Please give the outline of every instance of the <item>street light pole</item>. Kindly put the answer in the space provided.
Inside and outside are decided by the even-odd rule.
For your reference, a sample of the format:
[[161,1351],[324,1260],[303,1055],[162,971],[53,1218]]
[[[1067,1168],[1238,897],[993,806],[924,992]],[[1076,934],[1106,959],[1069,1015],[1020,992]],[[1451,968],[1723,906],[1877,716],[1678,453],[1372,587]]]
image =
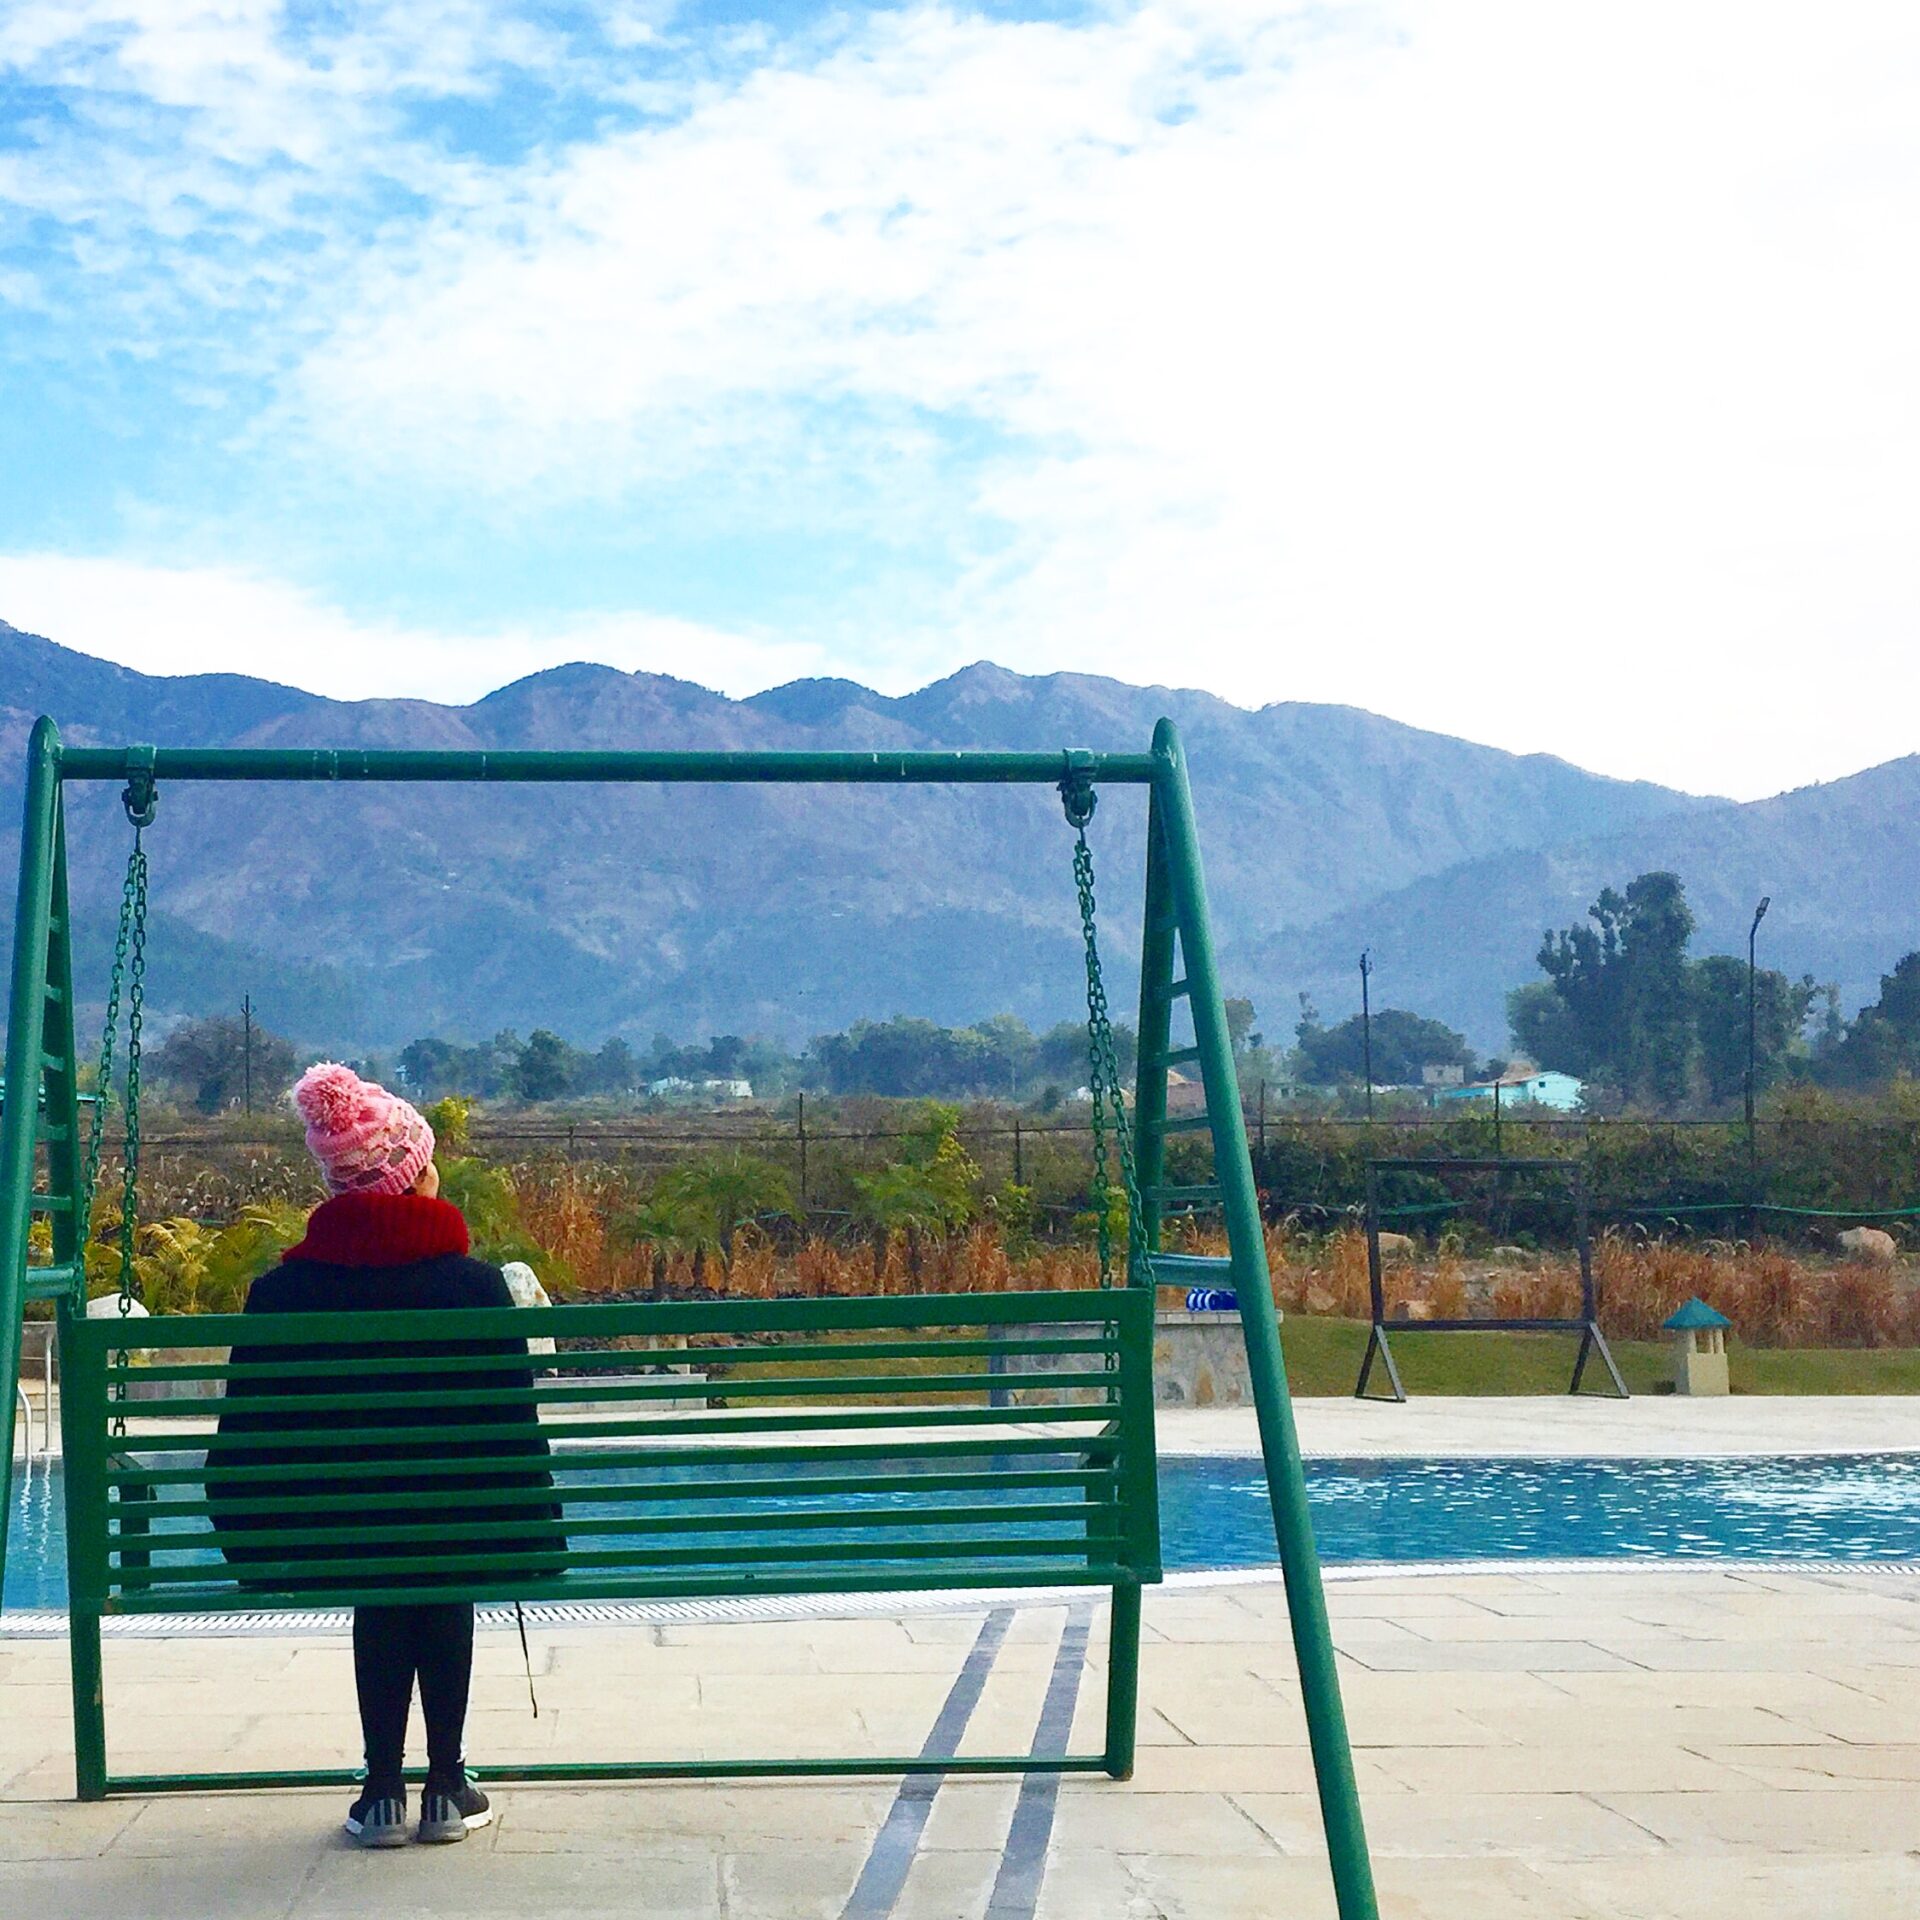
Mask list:
[[1770,895],[1761,898],[1755,910],[1749,932],[1747,1065],[1744,1090],[1745,1122],[1747,1131],[1750,1185],[1757,1180],[1756,1097],[1757,1083],[1757,931],[1770,906]]
[[250,994],[243,995],[243,1102],[245,1114],[251,1115],[253,1110],[252,1068],[253,1042],[253,1021]]
[[1371,1124],[1373,1117],[1373,1076],[1371,1059],[1370,1008],[1370,976],[1372,968],[1369,949],[1361,952],[1359,963],[1362,987],[1363,1053],[1365,1080],[1365,1110],[1367,1121]]

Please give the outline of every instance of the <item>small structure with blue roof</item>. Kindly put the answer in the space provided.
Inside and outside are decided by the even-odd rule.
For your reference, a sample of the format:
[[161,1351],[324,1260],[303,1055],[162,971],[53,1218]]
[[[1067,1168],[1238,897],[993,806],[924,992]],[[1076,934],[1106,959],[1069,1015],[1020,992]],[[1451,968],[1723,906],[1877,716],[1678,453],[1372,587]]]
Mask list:
[[1675,1392],[1684,1395],[1729,1395],[1730,1388],[1725,1336],[1733,1322],[1696,1296],[1688,1301],[1663,1323],[1663,1328],[1674,1336]]

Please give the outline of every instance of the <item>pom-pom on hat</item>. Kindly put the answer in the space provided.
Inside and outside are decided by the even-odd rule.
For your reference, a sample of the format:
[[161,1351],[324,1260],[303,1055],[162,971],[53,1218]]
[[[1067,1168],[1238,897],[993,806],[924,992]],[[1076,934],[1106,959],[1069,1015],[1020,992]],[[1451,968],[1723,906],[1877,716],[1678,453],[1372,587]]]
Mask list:
[[339,1063],[321,1062],[306,1070],[292,1090],[291,1099],[306,1125],[306,1144],[318,1162],[330,1194],[357,1193],[401,1194],[410,1191],[434,1156],[435,1140],[431,1127],[416,1107]]

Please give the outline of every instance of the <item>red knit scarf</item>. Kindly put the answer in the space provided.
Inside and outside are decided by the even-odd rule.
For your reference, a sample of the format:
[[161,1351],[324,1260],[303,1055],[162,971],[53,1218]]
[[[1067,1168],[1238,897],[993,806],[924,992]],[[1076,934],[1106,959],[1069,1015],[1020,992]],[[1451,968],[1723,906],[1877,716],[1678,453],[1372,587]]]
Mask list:
[[447,1255],[465,1255],[470,1248],[467,1226],[461,1213],[446,1201],[417,1194],[348,1194],[328,1199],[309,1216],[305,1239],[282,1255],[283,1261],[306,1261],[349,1267],[396,1266]]

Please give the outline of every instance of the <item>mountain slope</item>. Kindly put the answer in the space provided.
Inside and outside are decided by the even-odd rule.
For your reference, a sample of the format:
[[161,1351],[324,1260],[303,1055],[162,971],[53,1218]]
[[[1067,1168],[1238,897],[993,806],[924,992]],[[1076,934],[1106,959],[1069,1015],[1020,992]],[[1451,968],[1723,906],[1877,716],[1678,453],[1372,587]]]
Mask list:
[[1461,865],[1273,940],[1259,955],[1258,970],[1312,993],[1329,1014],[1357,996],[1356,961],[1362,945],[1373,949],[1375,1002],[1440,1009],[1491,1047],[1504,1032],[1504,995],[1510,985],[1539,975],[1535,958],[1545,929],[1580,921],[1601,888],[1658,868],[1681,874],[1698,922],[1694,952],[1743,953],[1757,900],[1772,900],[1758,943],[1763,964],[1837,983],[1849,1009],[1877,997],[1879,976],[1920,941],[1920,754],[1837,781],[1757,802],[1692,810],[1564,845],[1506,852]]
[[[152,966],[153,1005],[162,1012],[200,1010],[251,990],[269,1021],[331,1044],[388,1045],[419,1033],[551,1024],[573,1036],[759,1030],[795,1040],[861,1016],[906,1011],[957,1021],[1005,1007],[1038,1021],[1071,1013],[1080,989],[1067,830],[1048,788],[170,787],[150,837],[159,930]],[[464,708],[419,701],[336,702],[241,676],[152,679],[0,626],[0,808],[18,808],[20,752],[33,714],[51,710],[71,740],[267,746],[822,748],[1143,748],[1161,712],[1180,722],[1190,749],[1225,965],[1268,1006],[1292,983],[1269,979],[1258,960],[1311,926],[1466,863],[1699,813],[1706,804],[1658,787],[1605,780],[1546,755],[1512,756],[1346,709],[1287,703],[1251,713],[1208,695],[1071,674],[1028,678],[983,664],[896,699],[841,681],[804,681],[736,702],[682,680],[576,664],[529,677]],[[1116,790],[1105,798],[1093,830],[1120,1001],[1137,937],[1143,796]],[[89,928],[81,962],[96,968],[127,834],[106,786],[73,796],[74,882]]]

